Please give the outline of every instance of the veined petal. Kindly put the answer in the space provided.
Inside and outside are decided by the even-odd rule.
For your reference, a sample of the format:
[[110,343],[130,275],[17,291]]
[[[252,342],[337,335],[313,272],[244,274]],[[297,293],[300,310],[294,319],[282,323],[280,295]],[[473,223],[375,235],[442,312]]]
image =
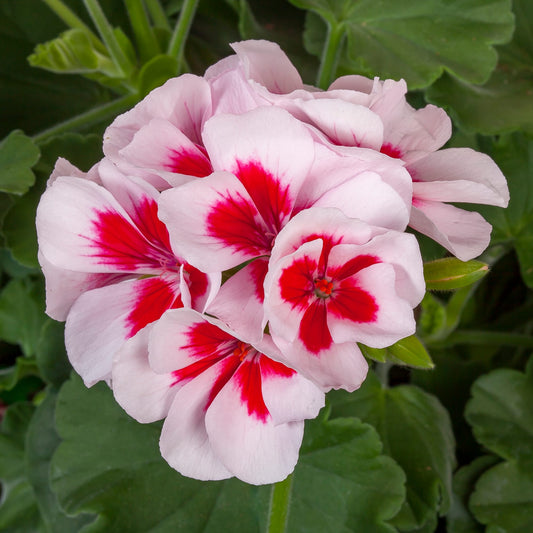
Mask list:
[[114,360],[112,370],[112,379],[113,393],[116,400],[127,413],[141,423],[149,423],[166,417],[178,388],[172,386],[174,382],[172,374],[157,374],[150,368],[148,360],[148,338],[151,327],[147,327],[126,342],[117,353]]
[[479,213],[467,211],[445,203],[428,201],[416,199],[411,210],[410,227],[428,236],[440,244],[462,261],[468,261],[480,255],[490,243],[491,225],[485,221]]
[[177,278],[174,284],[161,278],[154,277],[139,280],[127,281],[95,289],[84,293],[76,301],[68,314],[65,330],[65,341],[69,358],[73,366],[83,379],[87,386],[110,377],[113,357],[127,339],[133,336],[144,327],[157,319],[169,308],[182,306],[177,287]]
[[232,268],[250,259],[269,253],[272,238],[252,199],[244,187],[235,176],[224,172],[217,172],[208,177],[161,193],[159,216],[167,226],[173,248],[189,263],[205,272],[220,271]]
[[447,202],[468,202],[493,205],[506,207],[509,200],[509,193],[505,177],[498,167],[490,157],[486,155],[467,148],[451,148],[429,154],[407,167],[415,181],[414,186],[414,197],[424,200]]

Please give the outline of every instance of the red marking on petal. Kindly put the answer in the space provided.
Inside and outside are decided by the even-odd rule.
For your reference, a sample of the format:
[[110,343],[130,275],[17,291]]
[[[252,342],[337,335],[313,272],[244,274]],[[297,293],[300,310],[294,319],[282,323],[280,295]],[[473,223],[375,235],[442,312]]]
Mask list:
[[353,275],[367,267],[382,262],[378,257],[366,254],[365,254],[354,257],[345,263],[345,264],[337,268],[328,268],[328,274],[332,279],[341,280]]
[[330,348],[333,342],[327,323],[327,309],[324,299],[315,299],[307,309],[304,314],[300,323],[299,336],[300,339],[308,351],[314,354],[326,349]]
[[267,237],[268,232],[259,219],[257,211],[254,205],[237,193],[233,197],[227,196],[222,200],[218,201],[211,209],[207,217],[207,229],[209,234],[227,246],[252,257],[268,254],[271,248],[271,238]]
[[318,270],[320,276],[323,277],[326,275],[326,269],[330,253],[332,248],[342,242],[342,238],[338,238],[334,239],[331,235],[321,234],[315,234],[317,233],[308,235],[301,241],[300,245],[314,240],[321,239],[323,243],[322,248],[321,254],[319,259]]
[[349,320],[356,323],[364,323],[375,322],[377,319],[377,314],[379,307],[373,296],[369,293],[354,284],[353,280],[344,279],[335,290],[333,295],[328,302],[328,312],[337,317]]
[[145,197],[139,204],[135,205],[135,212],[131,214],[132,218],[136,225],[146,238],[155,246],[161,249],[164,254],[173,255],[171,249],[167,227],[158,217],[158,207],[157,203],[153,198]]
[[235,373],[241,364],[240,357],[232,356],[223,361],[219,373],[211,390],[204,410],[207,410],[220,391],[225,386]]
[[135,301],[131,311],[126,319],[126,323],[129,329],[129,337],[133,336],[139,331],[147,325],[159,319],[164,312],[169,309],[183,307],[180,295],[172,288],[172,284],[158,277],[155,277],[135,282],[137,289]]
[[134,272],[142,267],[156,268],[161,266],[161,261],[168,262],[168,254],[153,245],[128,221],[120,214],[114,211],[101,211],[95,210],[95,216],[93,224],[95,236],[86,238],[92,241],[93,249],[91,256],[99,259],[101,264],[112,265],[119,270]]
[[254,284],[254,290],[256,298],[261,302],[265,301],[264,300],[264,281],[266,274],[268,270],[268,261],[263,259],[258,259],[249,264],[249,272]]
[[254,417],[262,423],[266,423],[270,416],[268,409],[265,404],[262,392],[262,383],[261,368],[257,357],[253,357],[255,358],[244,360],[235,374],[235,378],[241,392],[241,400],[247,407],[248,415]]
[[314,280],[318,263],[313,259],[305,256],[296,260],[290,265],[283,269],[278,282],[280,289],[280,295],[282,299],[291,304],[292,309],[306,309],[309,304],[309,300],[314,293]]
[[191,265],[186,264],[184,269],[183,274],[191,295],[191,307],[194,309],[199,310],[200,304],[208,289],[209,281],[207,275]]
[[380,152],[393,158],[395,158],[399,159],[404,155],[401,149],[395,146],[390,143],[384,143],[381,148]]
[[205,153],[205,148],[198,146],[198,151],[188,151],[184,148],[178,149],[172,149],[169,154],[170,161],[165,167],[172,172],[198,177],[204,177],[210,175],[213,171],[211,163]]
[[248,192],[263,219],[273,234],[276,235],[281,229],[291,213],[293,205],[288,185],[284,186],[272,173],[264,169],[260,162],[250,161],[246,163],[237,162],[237,168],[232,171],[237,176]]
[[261,370],[261,374],[263,379],[267,379],[274,376],[277,377],[289,378],[295,375],[296,371],[279,362],[274,360],[263,354],[261,354],[260,363]]

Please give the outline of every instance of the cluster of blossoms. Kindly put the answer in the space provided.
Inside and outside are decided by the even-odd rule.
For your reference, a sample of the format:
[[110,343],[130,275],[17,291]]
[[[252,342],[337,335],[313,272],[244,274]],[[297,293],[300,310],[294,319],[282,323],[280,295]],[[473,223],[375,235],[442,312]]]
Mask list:
[[235,54],[210,67],[203,77],[186,75],[170,80],[112,123],[104,134],[104,159],[85,174],[63,159],[58,160],[37,212],[40,261],[47,280],[47,314],[66,323],[66,346],[71,363],[88,386],[105,379],[121,406],[140,423],[165,419],[159,444],[163,456],[179,473],[201,479],[221,479],[234,476],[253,484],[277,482],[288,475],[296,465],[305,419],[314,418],[324,403],[324,393],[332,388],[357,389],[366,377],[367,364],[356,343],[382,349],[415,332],[413,311],[425,293],[421,256],[414,234],[404,232],[408,226],[432,238],[464,261],[479,255],[489,243],[490,227],[476,212],[462,210],[446,202],[473,202],[504,206],[509,201],[505,179],[490,157],[465,148],[439,150],[451,135],[451,123],[444,111],[431,105],[417,111],[405,102],[406,83],[348,76],[339,79],[325,92],[303,84],[297,71],[277,45],[264,41],[234,43]]

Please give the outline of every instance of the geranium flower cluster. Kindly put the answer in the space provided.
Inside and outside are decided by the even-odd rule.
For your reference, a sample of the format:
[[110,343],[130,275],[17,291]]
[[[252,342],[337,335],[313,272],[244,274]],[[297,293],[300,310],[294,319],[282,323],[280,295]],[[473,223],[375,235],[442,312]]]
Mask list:
[[316,416],[324,403],[324,393],[332,388],[357,389],[366,377],[367,365],[357,343],[381,349],[415,332],[414,309],[425,294],[422,261],[415,235],[406,232],[407,225],[431,237],[463,261],[480,254],[489,242],[490,227],[479,214],[459,209],[447,202],[474,202],[504,206],[509,199],[504,177],[489,157],[466,148],[440,149],[451,135],[451,123],[444,111],[431,105],[415,111],[405,100],[405,82],[349,76],[338,79],[326,92],[306,85],[279,46],[263,40],[234,43],[235,54],[210,67],[203,77],[188,74],[170,80],[108,126],[103,143],[105,157],[86,174],[60,158],[36,212],[40,260],[46,278],[48,315],[66,322],[66,346],[71,363],[88,386],[105,379],[121,406],[141,423],[164,419],[160,443],[162,456],[182,474],[201,479],[221,479],[234,476],[253,484],[277,482],[288,475],[296,465],[305,420]]

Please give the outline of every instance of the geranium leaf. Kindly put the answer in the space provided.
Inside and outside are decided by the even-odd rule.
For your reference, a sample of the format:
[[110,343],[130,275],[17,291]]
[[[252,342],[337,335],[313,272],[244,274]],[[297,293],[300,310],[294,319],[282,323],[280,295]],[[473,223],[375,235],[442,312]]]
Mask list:
[[[161,424],[142,425],[127,416],[114,401],[111,391],[103,383],[86,390],[79,377],[73,376],[61,389],[57,402],[56,423],[62,441],[52,461],[52,485],[63,508],[71,515],[83,512],[98,513],[98,519],[82,531],[135,532],[154,530],[162,532],[212,532],[225,531],[253,533],[265,531],[271,486],[253,487],[234,479],[221,482],[201,482],[183,477],[169,467],[160,456],[158,445]],[[392,459],[381,454],[381,445],[378,435],[371,427],[355,419],[330,421],[316,420],[307,429],[300,460],[294,474],[287,531],[298,532],[358,531],[361,526],[370,533],[389,533],[395,531],[384,522],[397,512],[404,499],[404,474]]]
[[402,467],[407,477],[407,499],[399,514],[393,519],[393,524],[401,530],[406,530],[435,527],[437,512],[444,514],[448,510],[451,494],[452,472],[455,463],[454,452],[454,439],[448,413],[435,397],[414,386],[402,386],[384,389],[374,374],[371,372],[360,389],[351,394],[340,391],[333,391],[329,396],[332,401],[332,416],[345,416],[356,415],[376,428],[384,445],[384,453],[392,457]]
[[69,377],[72,368],[67,357],[64,341],[64,324],[47,318],[41,330],[36,349],[36,361],[41,377],[47,382],[58,387]]
[[527,285],[533,288],[533,156],[533,140],[525,135],[517,134],[503,136],[488,147],[488,152],[500,167],[507,179],[510,192],[510,199],[509,206],[505,209],[488,206],[479,206],[478,210],[493,226],[492,240],[493,244],[501,243],[514,246],[518,256],[522,278]]
[[526,466],[514,461],[510,462],[506,461],[490,469],[481,476],[476,484],[476,488],[470,499],[470,510],[480,522],[489,526],[488,531],[495,531],[489,528],[500,528],[507,533],[522,533],[533,530],[533,469],[530,464]]
[[389,347],[388,346],[387,351],[390,357],[394,362],[398,362],[410,366],[418,368],[429,369],[433,368],[434,364],[428,352],[420,340],[414,335],[402,339]]
[[0,143],[0,192],[4,192],[16,194],[24,194],[34,183],[35,177],[31,169],[34,164],[38,161],[40,154],[39,148],[34,144],[32,140],[24,135],[21,131],[15,130]]
[[511,43],[499,49],[499,64],[486,84],[479,86],[458,80],[448,75],[444,76],[428,89],[427,96],[430,101],[447,109],[464,128],[485,134],[494,134],[519,130],[533,134],[533,106],[531,106],[533,77],[533,4],[528,0],[513,0],[516,23],[516,29]]
[[[414,1],[382,0],[363,0],[356,2],[348,0],[290,0],[295,6],[315,12],[331,25],[337,27],[343,25],[347,36],[347,43],[340,59],[342,70],[387,78],[405,78],[411,88],[420,88],[430,85],[446,70],[461,79],[474,83],[482,83],[486,81],[497,64],[497,54],[492,45],[503,43],[510,39],[514,25],[509,0],[418,0]],[[316,20],[306,28],[316,38],[320,33],[316,28]],[[314,54],[323,47],[323,42],[311,43]]]
[[531,408],[533,404],[533,359],[531,359],[526,373],[508,369],[499,369],[481,377],[475,382],[472,388],[472,397],[466,406],[465,417],[472,426],[475,437],[485,447],[505,459],[525,462],[530,461],[533,465],[533,412]]

